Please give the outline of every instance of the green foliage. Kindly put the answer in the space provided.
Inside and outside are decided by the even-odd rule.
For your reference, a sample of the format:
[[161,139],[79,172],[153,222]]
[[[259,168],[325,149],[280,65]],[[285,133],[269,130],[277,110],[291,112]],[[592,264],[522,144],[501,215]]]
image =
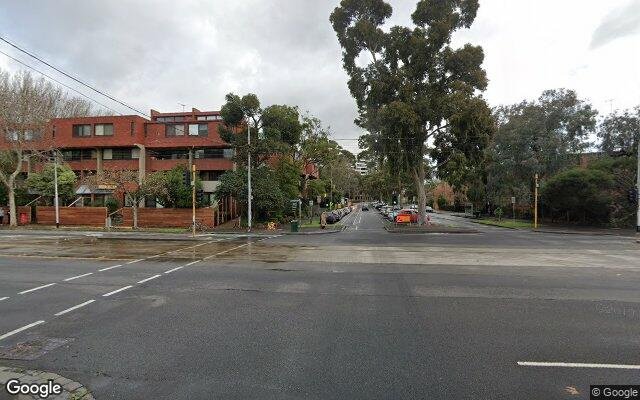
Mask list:
[[608,222],[612,198],[611,192],[614,187],[614,181],[611,175],[601,170],[595,169],[583,169],[575,168],[560,173],[546,181],[542,189],[542,197],[545,203],[551,210],[554,217],[566,218],[567,222],[573,221],[586,222]]
[[501,220],[502,217],[504,213],[503,209],[500,207],[499,207],[494,210],[494,215],[499,219],[497,220]]
[[[165,208],[188,208],[192,207],[192,189],[191,185],[185,185],[183,179],[184,172],[188,170],[188,166],[180,164],[167,171],[159,171],[149,175],[145,181],[145,187],[148,189],[146,194],[155,197],[157,202]],[[196,189],[202,188],[202,184],[199,178],[196,176]],[[197,204],[198,208],[204,206],[204,204]]]
[[226,97],[226,102],[221,111],[224,123],[219,129],[221,137],[233,146],[235,151],[235,160],[238,165],[246,167],[247,163],[247,127],[251,127],[251,153],[253,166],[261,165],[276,156],[284,154],[293,154],[294,147],[300,140],[302,132],[302,126],[297,108],[284,105],[273,105],[263,109],[256,95],[250,94],[241,97],[230,92]]
[[635,204],[632,204],[627,200],[628,190],[636,185],[636,179],[637,157],[623,157],[605,158],[594,161],[588,165],[588,169],[596,170],[604,172],[611,176],[614,182],[614,186],[611,192],[611,197],[609,222],[612,226],[619,227],[631,227],[635,226],[637,209]]
[[278,180],[277,182],[283,195],[287,201],[289,200],[298,199],[300,192],[299,184],[300,182],[300,165],[287,157],[281,157],[276,163],[274,170]]
[[439,209],[442,209],[448,206],[448,202],[445,196],[441,194],[440,194],[437,199],[437,202]]
[[[27,187],[41,195],[53,198],[55,194],[54,174],[55,164],[46,164],[41,172],[34,172],[29,175],[26,181]],[[58,183],[58,193],[62,204],[72,201],[75,197],[75,187],[77,179],[75,174],[67,164],[57,165]]]
[[601,140],[600,149],[609,154],[619,151],[628,154],[633,155],[637,154],[637,144],[640,137],[640,106],[632,110],[626,110],[621,113],[616,112],[609,115],[601,122],[598,131],[598,136]]
[[[466,179],[475,178],[474,173],[483,158],[483,150],[494,130],[494,122],[486,102],[474,93],[484,90],[487,85],[486,73],[481,67],[484,57],[482,48],[470,45],[455,49],[450,46],[452,34],[459,29],[469,27],[475,18],[478,7],[478,0],[419,1],[412,16],[414,27],[393,26],[387,31],[383,30],[386,21],[392,14],[392,6],[381,0],[342,0],[339,7],[334,10],[330,19],[343,51],[343,65],[350,78],[348,85],[359,109],[358,124],[370,133],[359,142],[369,152],[377,155],[392,176],[409,175],[413,180],[423,217],[426,198],[424,187],[427,175],[426,157],[430,156],[439,165],[438,176],[450,180],[456,185],[462,185]],[[365,56],[370,61],[365,67],[361,62]],[[426,147],[432,139],[433,147]]]
[[[273,218],[279,218],[285,213],[285,205],[287,200],[279,185],[274,183],[278,183],[278,174],[270,168],[266,166],[262,166],[252,170],[252,190],[253,200],[252,204],[255,219],[259,221],[267,221]],[[235,171],[229,171],[223,174],[220,179],[220,183],[215,193],[217,200],[231,195],[237,199],[240,210],[246,215],[247,203],[247,170],[243,168]]]
[[525,101],[515,105],[499,108],[496,113],[499,123],[499,127],[488,153],[490,164],[488,168],[488,191],[493,201],[499,204],[507,198],[514,196],[521,201],[533,198],[531,194],[534,174],[538,173],[542,180],[577,164],[577,155],[588,147],[588,135],[594,131],[596,111],[586,102],[578,98],[574,90],[546,90],[537,101],[529,102]]
[[107,209],[109,214],[113,213],[119,209],[120,208],[120,204],[119,203],[116,199],[112,197],[108,197],[105,201],[104,205]]

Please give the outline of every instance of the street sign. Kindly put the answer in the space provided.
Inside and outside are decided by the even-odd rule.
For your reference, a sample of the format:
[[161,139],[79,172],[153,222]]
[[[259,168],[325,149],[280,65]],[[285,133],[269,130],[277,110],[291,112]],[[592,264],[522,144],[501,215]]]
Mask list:
[[516,197],[512,196],[511,199],[511,203],[514,204],[516,203]]
[[313,200],[309,200],[309,206],[312,207],[313,205]]

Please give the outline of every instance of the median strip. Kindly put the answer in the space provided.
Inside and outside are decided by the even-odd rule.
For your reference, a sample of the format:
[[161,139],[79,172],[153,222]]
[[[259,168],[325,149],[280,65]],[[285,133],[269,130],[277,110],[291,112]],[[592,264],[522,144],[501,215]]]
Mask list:
[[75,310],[85,306],[94,302],[95,300],[94,301],[93,299],[86,302],[82,303],[70,308],[60,312],[59,312],[53,315],[57,316],[60,316]]
[[27,290],[17,293],[21,295],[22,295],[42,289],[56,285],[56,283],[51,283],[42,286]]
[[111,292],[101,295],[104,297],[108,297],[112,295],[123,291],[131,288],[132,286],[133,285],[129,285]]
[[94,273],[85,273],[87,274],[80,275],[65,279],[63,280],[66,282],[70,281],[84,277],[92,275]]
[[0,336],[0,340],[3,340],[7,338],[23,331],[31,328],[45,322],[44,320],[40,320],[40,321],[35,322],[17,329]]

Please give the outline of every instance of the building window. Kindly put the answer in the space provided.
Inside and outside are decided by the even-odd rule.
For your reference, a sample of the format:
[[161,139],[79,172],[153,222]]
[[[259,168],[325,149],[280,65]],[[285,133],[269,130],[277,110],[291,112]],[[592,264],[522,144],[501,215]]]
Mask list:
[[94,132],[95,136],[113,136],[113,124],[96,124],[95,126],[95,130]]
[[103,160],[109,160],[113,159],[113,154],[112,149],[103,149],[103,153],[102,156]]
[[184,136],[185,130],[185,129],[184,125],[180,124],[177,124],[173,125],[166,125],[166,136]]
[[151,150],[150,153],[150,158],[158,160],[171,160],[184,159],[188,159],[188,154],[186,151],[174,150]]
[[206,124],[189,124],[189,136],[208,136],[208,125]]
[[133,158],[132,155],[132,149],[130,148],[116,148],[112,149],[112,160],[130,160]]
[[96,159],[96,151],[91,149],[75,149],[73,150],[62,150],[62,156],[64,161],[78,161]]
[[139,159],[140,157],[140,149],[138,148],[133,148],[131,151],[131,158],[134,159]]
[[130,132],[131,136],[134,136],[135,134],[135,123],[136,122],[132,121],[130,123]]
[[208,115],[206,116],[197,116],[196,120],[197,119],[199,121],[217,121],[222,120],[222,116],[220,115]]
[[91,135],[91,125],[89,124],[84,124],[80,125],[73,125],[73,136],[76,137],[90,137]]
[[213,170],[209,170],[211,171],[200,171],[200,175],[199,176],[201,181],[219,181],[220,176],[226,171]]

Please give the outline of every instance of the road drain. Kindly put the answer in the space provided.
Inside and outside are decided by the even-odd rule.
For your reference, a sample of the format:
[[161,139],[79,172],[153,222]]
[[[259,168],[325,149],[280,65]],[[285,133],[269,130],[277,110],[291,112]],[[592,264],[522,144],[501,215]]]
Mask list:
[[0,359],[19,360],[32,361],[42,356],[48,352],[58,348],[74,340],[70,338],[38,338],[30,341],[20,343],[12,347],[0,347]]

